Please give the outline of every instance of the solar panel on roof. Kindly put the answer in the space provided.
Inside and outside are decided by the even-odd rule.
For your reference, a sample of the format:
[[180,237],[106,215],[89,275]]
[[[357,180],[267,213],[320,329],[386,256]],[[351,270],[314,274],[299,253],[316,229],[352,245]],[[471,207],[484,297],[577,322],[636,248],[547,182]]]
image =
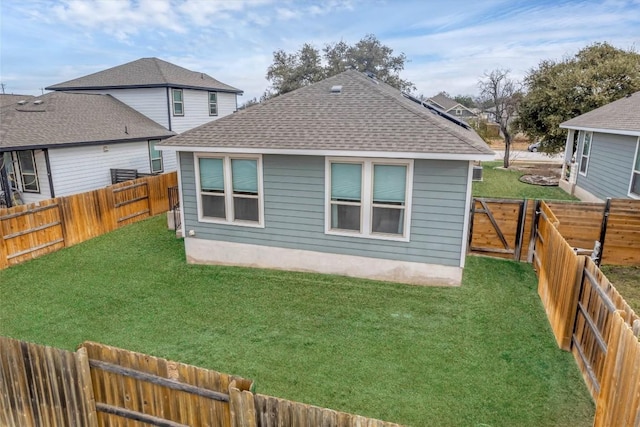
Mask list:
[[431,112],[444,118],[470,131],[471,126],[465,122],[459,119],[454,116],[449,114],[444,111],[439,109],[436,107],[426,103],[416,98],[411,95],[406,93],[402,93],[403,96],[409,99],[414,102],[419,104],[431,111]]

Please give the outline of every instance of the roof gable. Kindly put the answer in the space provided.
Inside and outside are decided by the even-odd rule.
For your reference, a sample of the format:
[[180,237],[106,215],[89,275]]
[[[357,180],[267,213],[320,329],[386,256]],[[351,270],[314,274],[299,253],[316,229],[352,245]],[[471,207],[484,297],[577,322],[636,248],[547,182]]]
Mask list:
[[0,151],[11,149],[22,149],[63,145],[73,145],[158,138],[165,138],[175,134],[123,103],[108,95],[100,95],[79,93],[53,92],[33,99],[22,105],[16,105],[4,108],[0,113]]
[[639,91],[564,122],[560,124],[560,128],[579,129],[588,129],[617,132],[624,134],[640,135],[640,91]]
[[[192,150],[205,147],[214,147],[219,149],[274,150],[389,152],[473,155],[484,156],[494,153],[474,131],[458,125],[436,114],[429,109],[408,99],[399,90],[357,71],[349,70],[335,76],[277,97],[237,113],[206,124],[166,141],[161,145],[188,147]],[[331,90],[339,85],[340,91]]]
[[150,87],[171,87],[201,89],[238,93],[243,91],[223,83],[204,73],[196,72],[156,58],[142,58],[137,60],[65,82],[46,87],[47,90],[77,90]]

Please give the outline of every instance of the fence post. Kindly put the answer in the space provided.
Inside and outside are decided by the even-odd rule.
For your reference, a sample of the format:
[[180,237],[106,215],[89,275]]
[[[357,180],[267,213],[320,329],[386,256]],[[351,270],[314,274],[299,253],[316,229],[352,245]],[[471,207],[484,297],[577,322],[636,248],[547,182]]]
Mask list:
[[606,235],[607,228],[611,205],[611,198],[607,198],[607,200],[604,209],[601,226],[599,241],[599,249],[596,254],[597,255],[594,260],[595,264],[599,267],[601,263],[603,256],[604,246]]
[[258,427],[254,396],[252,392],[248,391],[240,391],[236,386],[236,382],[234,379],[229,386],[229,404],[231,419],[231,427]]
[[527,258],[528,263],[533,263],[533,257],[537,235],[537,230],[540,212],[540,200],[535,200],[534,205],[534,211],[532,221],[531,231],[528,251]]
[[95,399],[93,392],[93,389],[88,356],[86,348],[81,347],[76,350],[75,356],[79,385],[82,392],[82,397],[81,402],[84,404],[85,408],[84,414],[86,418],[84,421],[85,425],[92,427],[97,427],[98,423]]
[[470,222],[469,227],[469,231],[467,249],[466,253],[467,252],[468,254],[472,245],[473,235],[473,228],[474,218],[475,208],[476,198],[472,197],[470,208],[470,212],[469,219]]
[[514,258],[516,261],[520,261],[524,232],[524,226],[526,218],[528,204],[528,200],[524,199],[522,204],[520,206],[518,221],[517,225],[515,241]]

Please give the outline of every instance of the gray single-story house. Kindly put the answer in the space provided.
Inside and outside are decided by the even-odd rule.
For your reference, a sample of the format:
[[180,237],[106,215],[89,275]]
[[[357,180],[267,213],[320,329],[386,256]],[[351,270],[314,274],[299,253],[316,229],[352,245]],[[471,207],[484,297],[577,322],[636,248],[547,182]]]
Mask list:
[[177,152],[183,228],[188,262],[246,266],[318,272],[418,284],[460,284],[465,260],[471,198],[473,161],[494,159],[494,153],[466,123],[406,95],[369,75],[350,70],[170,138],[158,145],[159,149]]
[[[571,165],[571,173],[569,177],[563,176],[559,186],[584,201],[601,201],[609,197],[640,199],[640,91],[630,95],[562,123],[559,127],[569,129],[565,153],[565,164]],[[577,149],[574,156],[573,148],[577,131]]]

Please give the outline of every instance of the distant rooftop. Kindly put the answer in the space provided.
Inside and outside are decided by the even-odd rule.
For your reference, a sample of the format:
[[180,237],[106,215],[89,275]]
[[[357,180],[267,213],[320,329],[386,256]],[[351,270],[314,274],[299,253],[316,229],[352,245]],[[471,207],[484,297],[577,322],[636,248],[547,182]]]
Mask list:
[[158,87],[171,87],[210,90],[242,94],[242,90],[223,83],[204,73],[192,71],[157,58],[142,58],[137,60],[88,75],[47,87],[46,90],[78,90],[101,89]]

